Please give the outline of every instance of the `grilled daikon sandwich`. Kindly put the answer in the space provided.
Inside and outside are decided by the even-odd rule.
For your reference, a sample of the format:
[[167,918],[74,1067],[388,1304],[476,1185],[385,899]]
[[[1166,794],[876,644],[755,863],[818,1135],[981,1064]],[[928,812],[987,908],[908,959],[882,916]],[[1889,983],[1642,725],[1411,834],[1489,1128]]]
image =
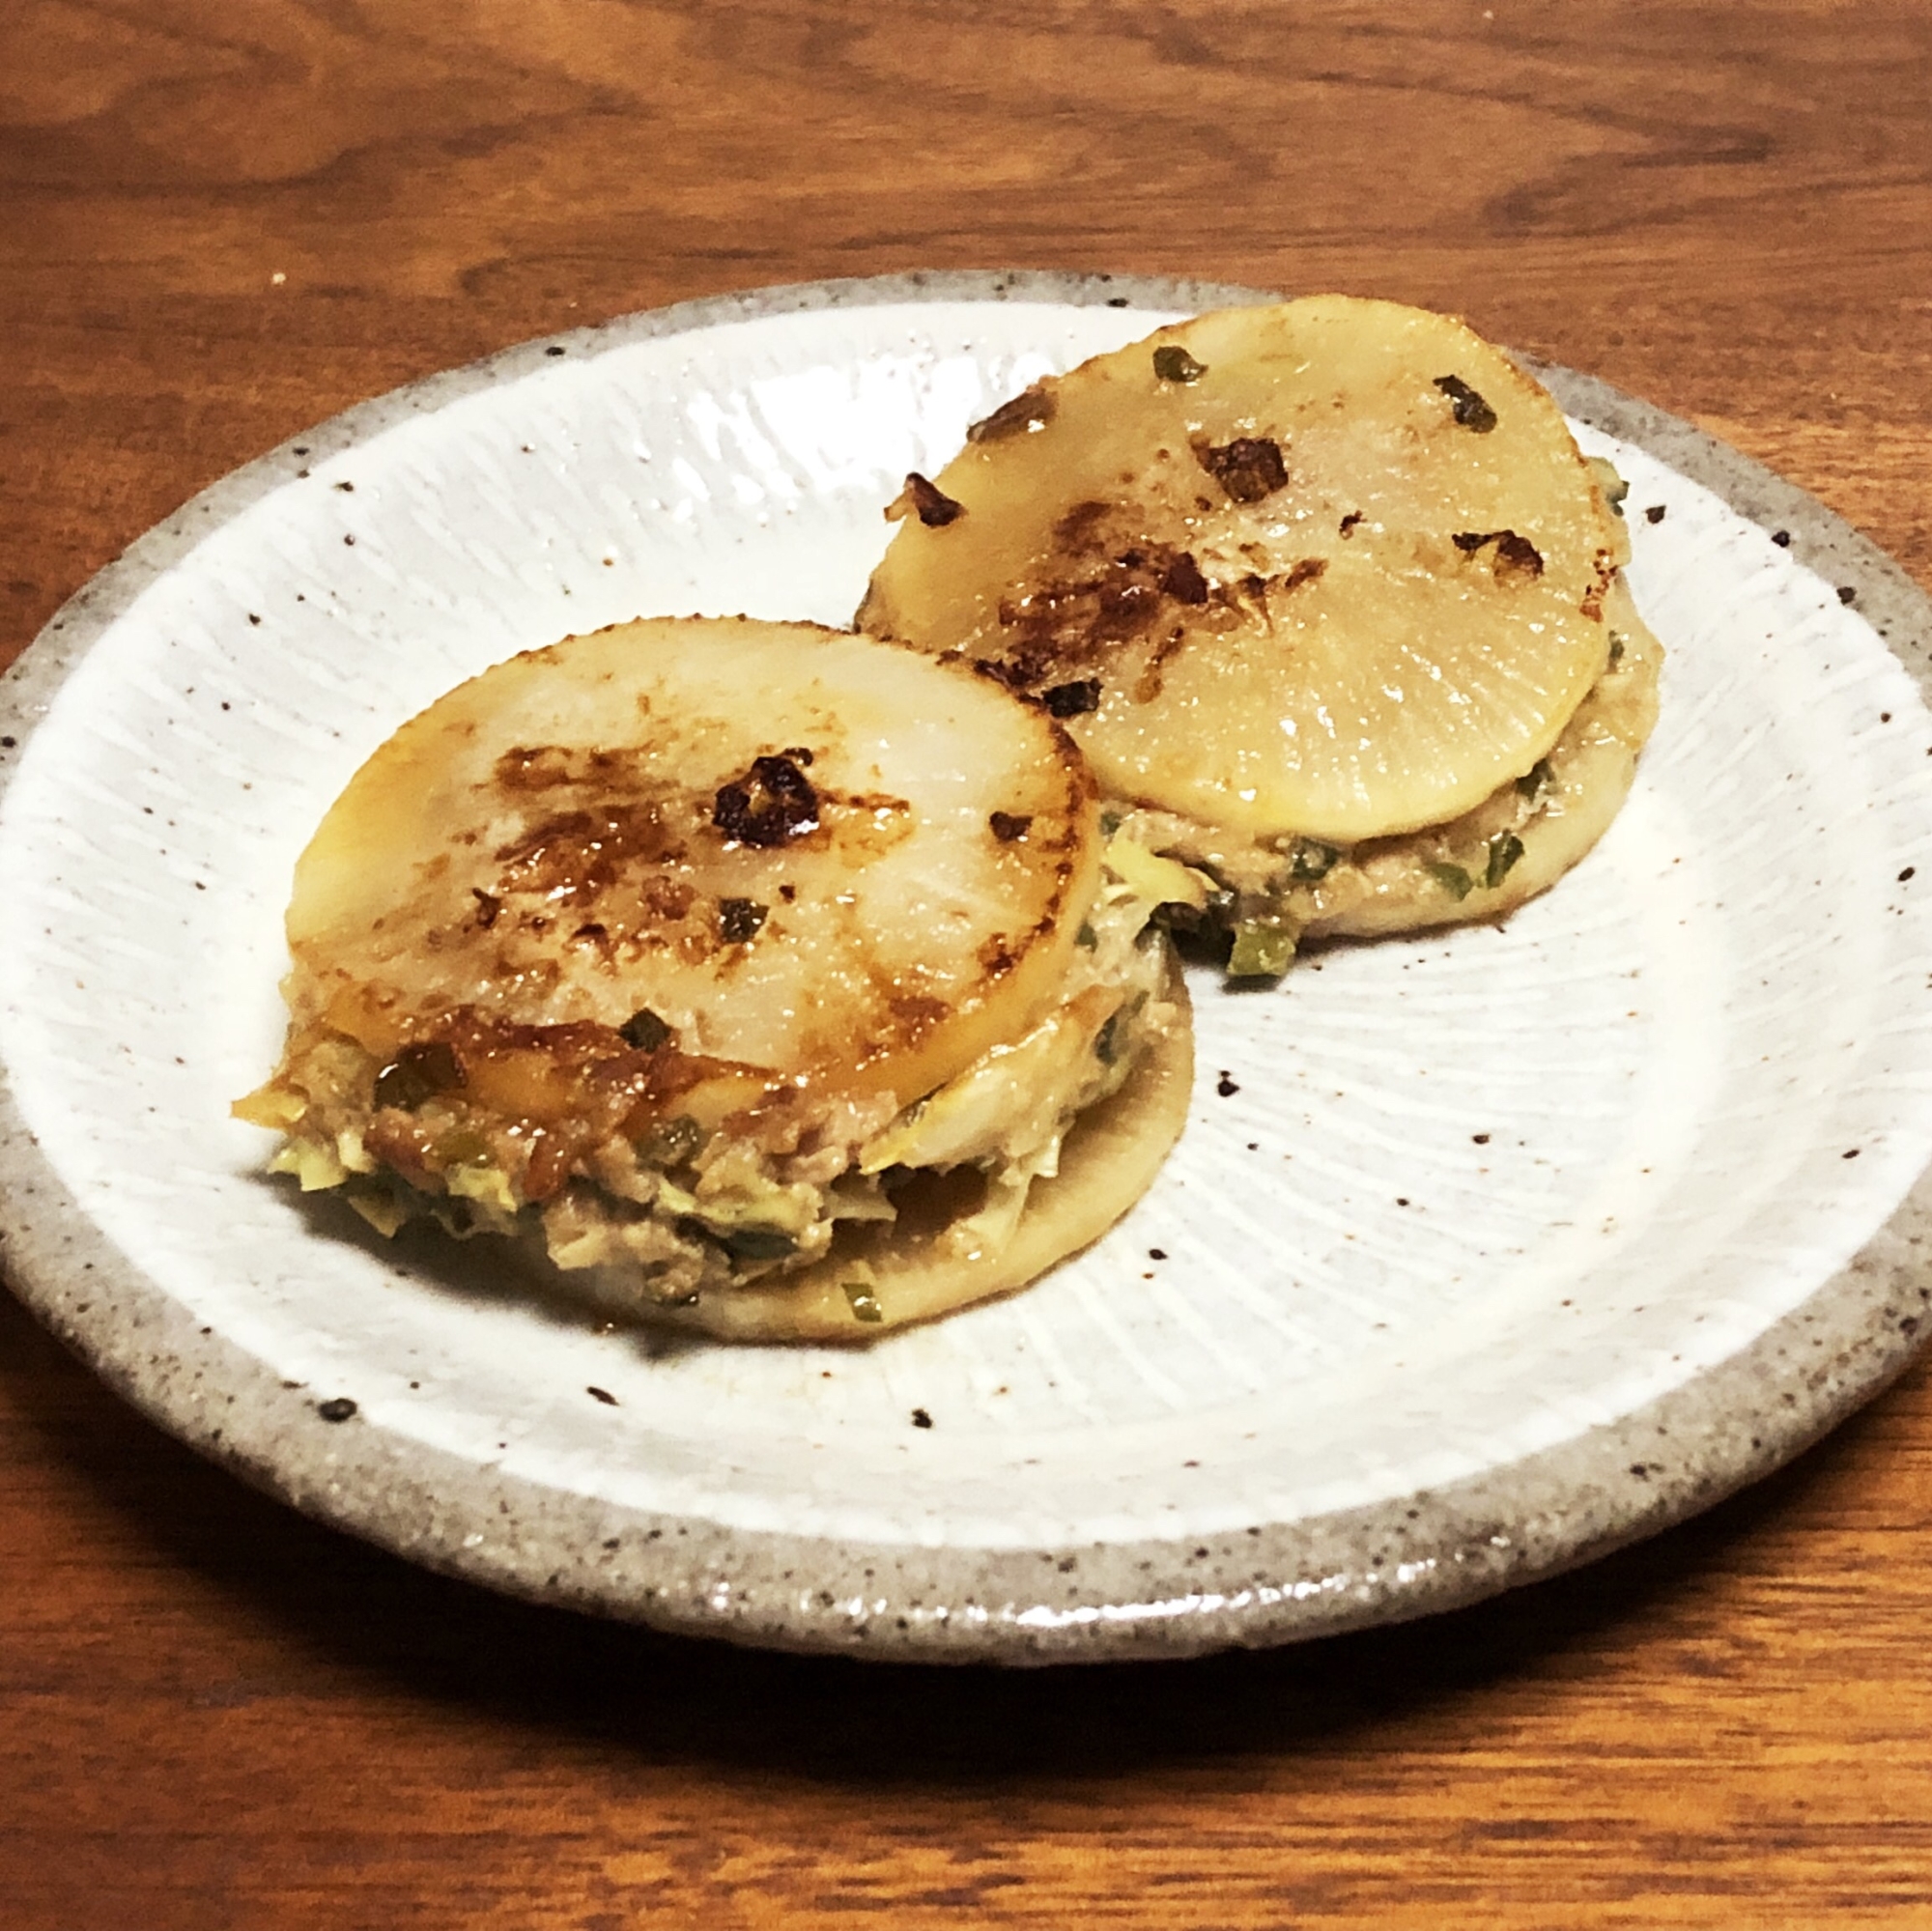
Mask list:
[[1023,1284],[1103,1231],[1143,1191],[1181,1127],[1192,1070],[1186,1000],[1152,911],[1185,874],[1114,865],[1087,766],[1052,717],[965,668],[876,640],[804,625],[689,619],[625,624],[515,658],[457,688],[399,730],[356,774],[299,859],[288,919],[290,1028],[280,1067],[237,1112],[285,1136],[272,1164],[310,1190],[336,1189],[383,1232],[426,1215],[455,1233],[521,1234],[600,1303],[742,1338],[863,1338]]
[[959,652],[1063,721],[1090,757],[1124,837],[1194,868],[1190,905],[1233,928],[1236,973],[1281,972],[1303,934],[1378,934],[1498,915],[1548,884],[1587,850],[1618,808],[1655,718],[1659,652],[1619,576],[1629,553],[1613,471],[1582,457],[1553,398],[1460,321],[1392,303],[1333,296],[1206,315],[1035,385],[973,428],[964,451],[933,479],[915,475],[888,514],[901,521],[858,615],[862,627],[938,652]]

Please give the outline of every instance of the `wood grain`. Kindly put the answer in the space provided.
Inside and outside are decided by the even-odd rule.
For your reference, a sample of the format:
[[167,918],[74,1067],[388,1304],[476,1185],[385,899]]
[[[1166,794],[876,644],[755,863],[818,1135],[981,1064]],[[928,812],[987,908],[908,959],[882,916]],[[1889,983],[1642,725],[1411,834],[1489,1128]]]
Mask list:
[[[1153,4],[464,0],[14,0],[0,18],[0,663],[131,537],[227,469],[359,397],[530,335],[650,304],[772,282],[944,266],[1066,266],[1374,292],[1461,310],[1500,339],[1593,371],[1699,421],[1818,493],[1932,583],[1932,11],[1918,5]],[[149,1430],[0,1300],[0,1921],[20,1931],[306,1926],[828,1925],[877,1913],[896,1923],[1487,1926],[1932,1924],[1932,1385],[1920,1371],[1782,1476],[1655,1544],[1470,1612],[1296,1651],[1043,1677],[891,1670],[732,1653],[526,1608],[420,1574],[279,1511]]]

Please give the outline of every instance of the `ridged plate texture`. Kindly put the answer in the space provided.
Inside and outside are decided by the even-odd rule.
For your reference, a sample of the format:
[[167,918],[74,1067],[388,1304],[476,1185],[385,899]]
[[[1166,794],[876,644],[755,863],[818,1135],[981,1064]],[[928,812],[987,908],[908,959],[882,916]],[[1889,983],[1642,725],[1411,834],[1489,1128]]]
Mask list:
[[226,1114],[274,1059],[290,866],[328,802],[390,730],[455,682],[520,649],[645,611],[847,620],[890,532],[880,513],[910,469],[938,469],[969,422],[1035,378],[1238,292],[1060,277],[952,276],[787,291],[633,319],[525,349],[358,409],[218,484],[74,600],[0,690],[0,894],[10,936],[0,951],[0,1217],[11,1279],[42,1316],[161,1422],[298,1504],[425,1561],[504,1587],[661,1624],[793,1646],[1008,1661],[1180,1653],[1423,1612],[1572,1562],[1690,1511],[1788,1456],[1904,1363],[1922,1311],[1919,1182],[1932,1150],[1932,727],[1921,693],[1926,611],[1900,573],[1812,502],[1690,430],[1583,380],[1549,371],[1584,440],[1629,478],[1636,600],[1667,648],[1662,720],[1627,810],[1578,871],[1500,927],[1314,953],[1272,991],[1194,980],[1201,1078],[1188,1133],[1155,1188],[1113,1235],[1025,1294],[865,1349],[739,1349],[610,1330],[534,1297],[480,1246],[390,1245],[258,1175],[269,1142]]

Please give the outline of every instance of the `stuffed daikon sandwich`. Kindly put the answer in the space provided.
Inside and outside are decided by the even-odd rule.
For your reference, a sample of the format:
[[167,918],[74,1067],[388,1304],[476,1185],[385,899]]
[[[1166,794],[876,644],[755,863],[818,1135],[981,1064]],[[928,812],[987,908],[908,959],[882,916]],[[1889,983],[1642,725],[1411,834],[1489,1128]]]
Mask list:
[[1116,865],[1088,766],[1051,714],[957,663],[811,625],[689,619],[626,624],[519,656],[458,687],[396,732],[355,776],[299,860],[287,919],[289,1029],[280,1066],[236,1111],[284,1136],[271,1164],[309,1190],[335,1189],[383,1232],[424,1217],[455,1233],[521,1235],[600,1304],[748,1339],[861,1338],[1020,1286],[1096,1236],[1141,1194],[1180,1130],[1192,1073],[1188,1010],[1154,907],[1180,890],[1178,862],[1151,873],[1144,849]]
[[961,454],[934,477],[913,476],[889,513],[900,523],[860,611],[861,626],[936,652],[962,653],[1063,720],[1090,758],[1123,838],[1187,865],[1194,879],[1184,905],[1230,929],[1234,972],[1279,973],[1303,935],[1376,935],[1499,915],[1548,885],[1589,849],[1623,802],[1656,715],[1660,652],[1621,579],[1629,552],[1614,471],[1582,456],[1553,398],[1461,321],[1393,303],[1333,296],[1205,315],[1028,388],[973,429]]

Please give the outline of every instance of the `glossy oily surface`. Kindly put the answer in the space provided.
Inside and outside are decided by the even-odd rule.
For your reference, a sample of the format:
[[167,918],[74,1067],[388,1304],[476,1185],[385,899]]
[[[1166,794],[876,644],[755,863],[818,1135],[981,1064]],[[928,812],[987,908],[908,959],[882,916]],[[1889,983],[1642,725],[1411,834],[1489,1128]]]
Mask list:
[[[1051,721],[960,668],[815,627],[716,622],[621,625],[520,656],[447,694],[384,744],[332,806],[297,866],[287,929],[299,968],[298,1014],[330,1020],[386,1058],[428,1018],[471,1006],[485,1022],[620,1029],[647,1008],[688,1055],[726,1062],[747,1076],[832,1091],[882,1091],[908,1104],[1031,1023],[1063,980],[1097,880],[1098,841],[1090,781]],[[1003,840],[992,827],[999,815],[1025,833]]]
[[[1640,501],[1669,512],[1634,526],[1634,595],[1667,649],[1661,721],[1627,809],[1582,866],[1503,927],[1324,954],[1263,998],[1196,986],[1200,1076],[1182,1146],[1125,1223],[1029,1293],[854,1354],[678,1348],[543,1320],[477,1272],[319,1229],[252,1175],[262,1141],[220,1116],[273,1051],[280,903],[307,829],[370,751],[440,690],[541,637],[658,607],[833,618],[854,604],[889,535],[882,508],[1000,397],[1199,304],[1202,293],[1037,282],[808,294],[631,323],[521,353],[318,432],[312,453],[273,455],[152,545],[162,570],[95,603],[51,710],[30,729],[0,812],[0,876],[29,936],[0,966],[0,1031],[22,1161],[75,1205],[14,1230],[23,1285],[45,1314],[191,1438],[211,1443],[189,1384],[231,1391],[218,1441],[308,1508],[479,1580],[753,1641],[1006,1659],[1183,1653],[1419,1612],[1556,1567],[1701,1504],[1789,1452],[1902,1359],[1870,1314],[1892,1279],[1885,1231],[1932,1151],[1923,959],[1932,931],[1907,878],[1928,868],[1927,718],[1914,678],[1864,619],[1721,495],[1764,501],[1846,550],[1845,578],[1907,648],[1922,608],[1819,510],[1671,420],[1553,373]],[[1825,1377],[1785,1367],[1795,1321],[1838,1338]],[[98,1271],[86,1290],[63,1256],[78,1228]]]
[[1382,937],[1448,923],[1498,919],[1552,886],[1601,838],[1627,798],[1658,715],[1663,648],[1638,613],[1620,577],[1604,601],[1615,659],[1585,695],[1544,759],[1457,821],[1396,839],[1371,842],[1339,859],[1290,903],[1308,906],[1302,937]]
[[[0,659],[31,673],[80,585],[209,483],[365,397],[551,331],[743,289],[924,268],[1081,268],[1387,296],[1467,316],[1491,340],[1607,378],[1787,477],[1932,586],[1932,387],[1924,378],[1932,249],[1932,11],[1912,4],[1443,0],[1131,0],[951,8],[728,0],[561,8],[398,0],[379,8],[26,0],[0,11],[0,325],[8,339]],[[323,1526],[160,1432],[9,1294],[0,1296],[0,1873],[7,1931],[472,1931],[701,1924],[723,1931],[1113,1927],[1165,1931],[1897,1931],[1932,1917],[1932,1361],[1920,1352],[1887,1392],[1785,1469],[1661,1536],[1460,1611],[1265,1651],[1043,1672],[886,1665],[750,1650],[501,1597]],[[1869,550],[1807,520],[1798,491],[1708,470],[1653,417],[1613,419],[1568,384],[1563,399],[1724,496],[1908,659],[1921,631]],[[1861,1336],[1802,1327],[1749,1406],[1774,1421],[1932,1331],[1918,1284],[1872,1301]],[[1631,1463],[1680,1463],[1703,1434],[1636,1439],[1577,1492],[1641,1498]],[[1684,506],[1666,490],[1633,497],[1636,541],[1651,559]],[[1272,1549],[1244,1566],[1276,1581],[1341,1571]],[[0,1241],[10,1286],[54,1259]],[[1786,886],[1802,926],[1815,866]]]
[[[956,1237],[948,1222],[921,1221],[908,1209],[893,1228],[870,1227],[797,1277],[778,1277],[737,1293],[713,1295],[688,1311],[672,1308],[667,1318],[676,1325],[744,1343],[771,1344],[801,1340],[880,1345],[887,1330],[942,1318],[968,1304],[1029,1289],[1048,1268],[1103,1236],[1151,1183],[1187,1122],[1195,1069],[1185,988],[1177,971],[1164,998],[1179,1011],[1153,1036],[1122,1088],[1084,1110],[1057,1149],[1050,1175],[1031,1180],[1022,1217],[999,1245]],[[856,1310],[849,1287],[856,1276],[867,1284],[867,1295]],[[854,1325],[860,1312],[869,1325]]]
[[[554,1264],[529,1292],[750,1339],[856,1339],[1018,1286],[1102,1232],[1137,1196],[1178,1132],[1189,1065],[1185,1004],[1156,933],[1138,944],[1153,905],[1105,885],[1092,774],[1052,718],[955,663],[810,625],[681,617],[619,624],[519,655],[461,684],[395,731],[355,774],[298,861],[289,914],[288,1038],[272,1080],[236,1104],[238,1117],[287,1136],[269,1168],[340,1198],[385,1237],[427,1217],[456,1237],[515,1237]],[[1140,1063],[1163,1042],[1172,1064],[1150,1087]],[[1106,1125],[1080,1117],[1109,1099]]]
[[963,648],[1027,690],[1075,692],[1091,681],[1090,711],[1068,716],[1108,794],[1253,836],[1300,833],[1346,843],[1435,824],[1465,811],[1547,753],[1607,657],[1602,602],[1621,535],[1552,399],[1457,320],[1380,301],[1313,296],[1279,307],[1229,310],[1171,328],[1024,392],[977,425],[935,485],[958,513],[908,515],[869,588],[862,622],[935,650]]

